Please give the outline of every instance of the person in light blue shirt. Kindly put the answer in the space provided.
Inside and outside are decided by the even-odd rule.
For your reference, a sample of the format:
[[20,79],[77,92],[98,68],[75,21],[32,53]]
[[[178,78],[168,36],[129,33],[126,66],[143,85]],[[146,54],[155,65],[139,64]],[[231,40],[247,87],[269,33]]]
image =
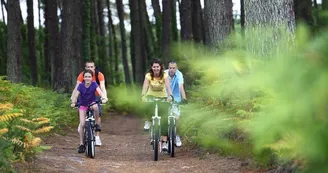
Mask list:
[[178,69],[178,67],[176,61],[171,60],[168,64],[168,69],[164,71],[169,75],[170,85],[170,87],[172,92],[173,98],[174,96],[174,101],[179,103],[183,101],[186,101],[186,96],[184,88],[184,80],[183,75]]
[[[170,86],[172,93],[175,102],[181,103],[187,103],[186,96],[184,88],[184,80],[183,75],[178,69],[177,62],[172,60],[168,62],[168,69],[164,72],[168,74],[170,82]],[[175,113],[177,121],[179,118],[180,114],[180,110],[176,107],[172,107],[174,113]],[[179,135],[176,135],[176,142],[175,142],[177,147],[181,147],[182,143],[180,138]]]

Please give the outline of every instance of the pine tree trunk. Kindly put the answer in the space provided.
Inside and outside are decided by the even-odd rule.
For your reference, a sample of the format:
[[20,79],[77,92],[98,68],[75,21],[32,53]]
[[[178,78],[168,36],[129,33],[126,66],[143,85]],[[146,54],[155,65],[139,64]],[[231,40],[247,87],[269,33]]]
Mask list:
[[50,36],[49,29],[49,19],[50,21],[49,13],[48,0],[45,0],[44,3],[44,19],[45,19],[44,23],[45,27],[44,30],[45,38],[43,47],[44,49],[44,59],[43,64],[44,62],[44,68],[43,68],[45,80],[47,81],[50,86],[51,86],[52,81],[51,80],[51,64],[50,60],[49,43]]
[[129,85],[131,84],[131,80],[129,70],[127,55],[127,47],[126,42],[125,29],[124,18],[123,5],[122,0],[116,0],[117,10],[120,22],[120,26],[121,40],[122,59],[124,71],[125,78],[125,82],[128,86]]
[[227,38],[230,34],[232,30],[233,17],[232,10],[232,0],[219,0],[221,1],[213,0],[204,0],[204,18],[206,29],[206,44],[211,46],[212,47],[218,48],[222,47]]
[[177,42],[178,40],[178,33],[177,24],[176,7],[177,9],[176,4],[176,0],[173,0],[169,3],[171,3],[171,29],[172,35],[171,33],[172,39],[173,41]]
[[83,27],[82,37],[83,57],[84,61],[90,61],[91,59],[91,21],[91,0],[83,0],[83,7],[82,9],[83,13],[83,17],[82,21]]
[[20,83],[21,81],[22,71],[21,66],[22,66],[21,62],[22,58],[22,39],[21,32],[20,7],[19,0],[8,0],[7,3],[7,14],[8,18],[7,23],[8,23],[7,28],[8,26],[7,35],[7,58],[8,56],[7,63],[7,76],[9,81],[16,83]]
[[298,21],[307,23],[308,26],[313,27],[314,23],[312,22],[314,22],[312,14],[312,0],[294,0],[295,18],[297,23]]
[[245,15],[244,4],[244,0],[240,0],[240,20],[242,33],[244,34],[245,26]]
[[51,72],[51,85],[53,89],[56,89],[58,85],[59,80],[57,76],[61,74],[60,68],[57,68],[62,66],[62,59],[60,56],[60,46],[59,27],[57,11],[57,1],[46,0],[46,4],[48,11],[48,18],[47,23],[49,35],[48,44],[48,50],[50,62]]
[[[184,40],[191,40],[193,39],[193,35],[192,31],[193,27],[192,20],[192,1],[190,0],[182,0],[181,3],[181,12],[180,16],[181,26],[181,39]],[[195,5],[197,5],[196,3]]]
[[[252,52],[256,55],[262,58],[270,58],[270,55],[274,54],[277,46],[278,40],[282,39],[286,39],[292,41],[294,37],[295,23],[295,18],[293,6],[293,0],[269,0],[265,1],[259,0],[252,1],[245,1],[245,26],[246,31],[245,36],[247,44],[247,49]],[[260,45],[262,46],[255,46]]]
[[145,54],[143,58],[143,69],[146,69],[148,64],[147,61],[151,61],[151,60],[155,55],[155,47],[156,43],[152,25],[149,19],[148,13],[147,11],[146,2],[143,0],[139,0],[141,16],[142,23],[143,29],[143,34],[146,39],[145,40],[144,49]]
[[322,0],[322,4],[321,7],[322,5],[322,10],[328,10],[328,0]]
[[106,37],[104,20],[104,16],[103,12],[105,5],[103,0],[98,0],[97,2],[97,6],[99,29],[99,43],[98,47],[99,63],[97,64],[104,75],[105,77],[105,83],[107,84],[108,79],[109,75],[109,69],[108,71],[109,66],[109,62],[108,53],[106,48],[107,46]]
[[110,6],[110,0],[106,0],[107,13],[108,21],[107,25],[108,33],[108,50],[109,62],[109,66],[108,83],[111,85],[115,84],[114,83],[114,69],[113,52],[113,35],[112,33],[115,28],[112,28],[112,16]]
[[27,8],[28,18],[27,16],[28,24],[28,42],[29,52],[30,68],[32,81],[32,85],[35,87],[38,81],[38,72],[37,67],[38,69],[37,62],[36,54],[35,35],[34,21],[33,8],[33,0],[27,0]]
[[60,56],[62,57],[61,74],[62,75],[58,76],[59,79],[57,88],[55,88],[58,92],[63,93],[61,92],[67,93],[71,91],[72,89],[72,65],[73,67],[72,59],[74,56],[74,49],[73,42],[74,25],[73,24],[75,20],[77,20],[76,16],[79,14],[76,14],[73,7],[77,5],[75,4],[79,4],[79,0],[71,0],[69,1],[64,1],[63,4],[63,11],[62,16],[63,18],[61,26],[61,52]]
[[162,62],[166,62],[167,60],[171,59],[170,50],[170,34],[171,27],[170,29],[171,21],[171,7],[170,0],[162,0],[163,6],[163,19],[162,36],[162,53],[160,57],[162,57]]
[[90,12],[91,18],[91,29],[90,33],[91,39],[90,47],[91,51],[91,60],[94,61],[98,66],[98,43],[97,39],[98,35],[98,25],[96,5],[96,0],[91,0],[91,14]]
[[198,43],[201,43],[203,39],[203,34],[202,30],[204,26],[202,25],[202,21],[203,21],[201,5],[200,0],[192,0],[192,29],[194,41]]
[[154,14],[156,22],[156,42],[158,42],[154,45],[156,45],[155,52],[159,52],[156,54],[158,55],[160,51],[161,53],[161,46],[160,46],[162,43],[162,15],[160,7],[159,0],[152,0],[152,6],[154,10]]
[[83,1],[85,0],[78,0],[78,4],[73,5],[73,15],[73,24],[72,22],[73,28],[73,33],[72,37],[73,41],[73,50],[72,65],[72,80],[71,84],[73,84],[73,88],[76,82],[76,78],[81,71],[84,67],[84,63],[85,63],[83,56],[82,37],[83,39]]

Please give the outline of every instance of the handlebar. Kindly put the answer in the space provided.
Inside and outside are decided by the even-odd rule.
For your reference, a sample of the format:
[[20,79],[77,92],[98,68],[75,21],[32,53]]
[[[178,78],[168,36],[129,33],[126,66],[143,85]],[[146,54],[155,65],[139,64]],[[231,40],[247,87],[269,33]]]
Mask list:
[[[104,102],[103,104],[101,100],[95,100],[97,101],[93,102],[87,106],[89,108],[94,105],[100,103],[102,105],[104,105]],[[77,108],[81,105],[77,103],[76,103],[74,107],[75,108]]]
[[[144,96],[146,97],[146,101],[144,102],[159,102],[157,101],[164,102],[170,102],[168,101],[167,101],[167,97],[157,97],[151,96],[147,95],[149,96]],[[174,102],[174,98],[171,94],[172,100],[172,104]]]

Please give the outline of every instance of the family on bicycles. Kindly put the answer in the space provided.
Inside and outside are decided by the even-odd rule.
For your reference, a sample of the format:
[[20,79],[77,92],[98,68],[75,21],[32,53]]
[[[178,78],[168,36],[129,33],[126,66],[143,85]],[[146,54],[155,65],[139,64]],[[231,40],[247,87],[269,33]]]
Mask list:
[[[164,65],[160,59],[154,59],[151,63],[148,71],[145,76],[142,91],[142,100],[146,101],[147,97],[150,96],[158,98],[164,98],[167,102],[186,103],[186,94],[183,86],[184,82],[183,75],[178,69],[176,61],[169,61],[167,70],[164,70]],[[104,75],[100,72],[96,71],[95,64],[92,60],[85,63],[85,70],[79,74],[76,84],[71,97],[72,102],[71,107],[79,106],[79,125],[78,130],[80,138],[80,143],[78,149],[78,153],[83,153],[85,150],[84,141],[84,131],[86,112],[88,105],[97,101],[101,100],[102,104],[108,101]],[[168,111],[168,104],[159,104],[159,114],[162,118],[161,132],[162,150],[167,151],[168,150],[167,137],[168,130],[167,129],[168,123],[167,119]],[[102,144],[99,135],[101,128],[101,105],[99,103],[90,107],[94,112],[95,120],[96,123],[95,128],[96,133],[95,138],[95,146],[101,146]],[[149,120],[153,113],[153,107],[147,106],[146,115],[147,120]],[[176,135],[175,144],[179,148],[182,144],[179,135]],[[145,123],[144,130],[149,130],[151,123],[147,121]],[[176,114],[177,121],[179,117],[179,111]]]
[[[72,103],[71,107],[75,107],[77,103],[79,106],[79,125],[78,130],[80,137],[80,143],[78,149],[78,153],[83,153],[86,147],[83,145],[84,129],[87,106],[93,102],[101,100],[102,103],[106,103],[108,101],[106,88],[105,87],[105,80],[104,76],[101,72],[97,72],[97,76],[96,77],[95,65],[93,61],[89,61],[85,63],[85,71],[80,73],[77,79],[76,85],[72,93],[71,99]],[[97,102],[97,105],[93,105],[92,108],[94,112],[96,124],[95,129],[96,133],[95,140],[95,146],[101,146],[102,144],[100,139],[99,134],[101,130],[101,118],[100,118],[102,111],[101,107],[100,102]],[[98,85],[97,80],[99,83]]]

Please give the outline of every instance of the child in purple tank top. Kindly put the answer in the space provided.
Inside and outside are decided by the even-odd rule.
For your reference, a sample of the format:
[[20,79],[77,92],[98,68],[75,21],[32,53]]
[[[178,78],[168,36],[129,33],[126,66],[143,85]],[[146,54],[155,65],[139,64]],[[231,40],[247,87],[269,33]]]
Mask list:
[[[71,107],[75,107],[75,106],[77,102],[77,98],[80,96],[79,118],[80,122],[80,127],[79,131],[80,137],[80,144],[78,150],[79,153],[83,153],[84,151],[83,139],[84,135],[84,131],[86,114],[87,106],[92,103],[96,101],[95,94],[95,90],[99,93],[101,97],[102,103],[106,103],[107,101],[108,100],[99,87],[96,82],[92,82],[93,72],[90,70],[85,70],[83,73],[84,78],[84,82],[80,83],[77,89],[77,93],[73,96],[72,101]],[[97,103],[91,107],[94,112],[95,118],[99,117],[99,112]]]

